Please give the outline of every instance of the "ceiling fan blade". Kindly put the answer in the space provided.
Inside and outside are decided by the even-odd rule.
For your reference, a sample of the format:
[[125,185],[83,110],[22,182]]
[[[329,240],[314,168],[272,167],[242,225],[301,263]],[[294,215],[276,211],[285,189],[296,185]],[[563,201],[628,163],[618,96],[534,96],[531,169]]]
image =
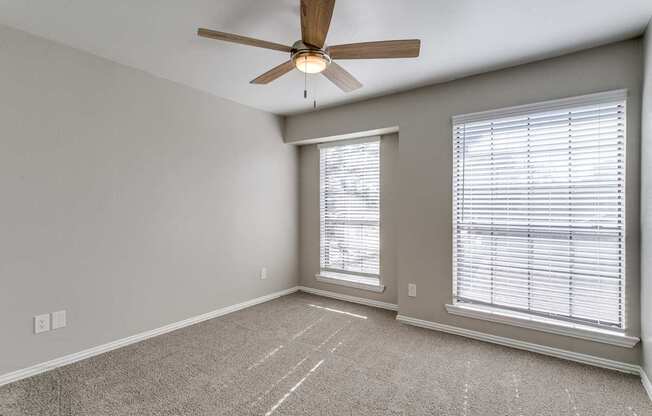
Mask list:
[[345,92],[350,92],[362,87],[361,83],[347,71],[337,64],[332,61],[329,66],[321,73],[342,90]]
[[391,58],[407,58],[418,57],[420,52],[420,39],[411,39],[409,40],[395,40],[346,44],[332,46],[328,48],[328,52],[332,59],[368,59]]
[[307,44],[320,48],[324,46],[325,40],[329,29],[330,23],[335,5],[335,0],[300,0],[300,6],[302,41]]
[[202,28],[198,28],[198,36],[219,40],[252,46],[286,52],[291,52],[291,47],[276,43],[243,36],[234,34]]
[[249,82],[252,84],[267,84],[271,82],[294,69],[295,67],[294,63],[290,60],[283,63],[275,67]]

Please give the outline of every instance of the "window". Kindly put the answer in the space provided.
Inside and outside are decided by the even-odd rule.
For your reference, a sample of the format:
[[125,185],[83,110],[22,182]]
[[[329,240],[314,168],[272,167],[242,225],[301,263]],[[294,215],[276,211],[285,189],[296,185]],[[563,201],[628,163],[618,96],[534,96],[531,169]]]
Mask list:
[[320,144],[320,249],[321,277],[340,278],[366,285],[379,286],[380,180],[380,143],[378,138],[374,138],[335,143]]
[[453,118],[454,163],[453,182],[453,303],[481,306],[589,326],[620,331],[625,329],[625,144],[626,91],[616,91]]

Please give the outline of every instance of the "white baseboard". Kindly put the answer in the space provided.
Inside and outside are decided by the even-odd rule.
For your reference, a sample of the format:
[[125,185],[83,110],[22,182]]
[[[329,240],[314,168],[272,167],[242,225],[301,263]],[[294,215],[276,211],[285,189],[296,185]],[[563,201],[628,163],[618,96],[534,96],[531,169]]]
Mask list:
[[0,386],[7,384],[85,359],[119,348],[123,347],[160,335],[207,320],[221,316],[283,296],[296,292],[300,289],[296,286],[291,288],[269,294],[237,304],[218,309],[210,312],[137,334],[101,345],[85,350],[58,358],[9,373],[0,376]]
[[652,383],[650,379],[642,367],[640,370],[641,381],[646,392],[651,401],[652,401]]
[[402,315],[397,315],[396,319],[401,322],[420,327],[453,334],[496,344],[533,352],[590,365],[632,374],[638,375],[642,373],[639,365],[621,362],[546,346],[522,341],[466,329],[443,324],[409,317]]
[[398,311],[398,305],[380,301],[347,295],[337,293],[308,287],[304,286],[299,286],[298,290],[308,293],[317,295],[336,299],[360,304],[394,311]]
[[[283,296],[299,291],[336,299],[395,311],[398,310],[398,305],[301,286],[291,288],[276,292],[237,304],[229,306],[155,329],[121,339],[9,373],[0,376],[0,386],[7,384],[113,350],[204,321],[221,316]],[[633,374],[640,375],[642,384],[652,401],[652,383],[641,367],[637,365],[615,361],[593,356],[502,337],[434,322],[422,320],[401,315],[397,315],[396,319],[401,322],[416,326],[466,337],[497,344],[547,355],[576,362]]]

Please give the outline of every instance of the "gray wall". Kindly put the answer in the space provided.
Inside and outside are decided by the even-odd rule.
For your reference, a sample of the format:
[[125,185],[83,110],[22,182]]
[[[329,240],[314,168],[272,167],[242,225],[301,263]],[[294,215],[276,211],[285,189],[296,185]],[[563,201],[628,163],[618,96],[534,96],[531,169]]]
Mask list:
[[319,150],[317,145],[308,145],[300,147],[300,284],[309,287],[396,304],[397,300],[396,262],[397,248],[397,219],[396,215],[398,176],[398,134],[381,136],[380,156],[381,174],[381,194],[380,207],[381,213],[380,242],[381,247],[380,270],[382,282],[385,286],[384,292],[378,293],[320,282],[315,279],[315,275],[320,269],[320,195]]
[[[282,143],[282,119],[5,27],[0,27],[0,188],[2,199],[0,210],[0,374],[294,286],[298,279],[298,149]],[[69,327],[35,336],[32,332],[33,315],[67,309]],[[270,278],[259,281],[259,268],[267,265]]]
[[644,44],[644,74],[642,107],[641,170],[641,332],[643,355],[643,367],[649,377],[652,377],[652,21],[647,28]]
[[[629,334],[640,335],[639,283],[639,166],[642,65],[642,44],[639,38],[564,56],[367,101],[286,118],[285,139],[287,143],[399,125],[398,192],[396,210],[398,229],[397,264],[398,300],[400,313],[408,316],[632,363],[639,363],[640,347],[629,349],[451,315],[444,309],[452,296],[452,160],[451,115],[461,114],[620,88],[629,88],[628,114],[627,217],[627,287]],[[417,298],[407,297],[407,285],[410,281],[417,284]],[[316,208],[304,204],[301,211]],[[302,281],[309,279],[302,270]],[[311,154],[307,150],[302,156]]]

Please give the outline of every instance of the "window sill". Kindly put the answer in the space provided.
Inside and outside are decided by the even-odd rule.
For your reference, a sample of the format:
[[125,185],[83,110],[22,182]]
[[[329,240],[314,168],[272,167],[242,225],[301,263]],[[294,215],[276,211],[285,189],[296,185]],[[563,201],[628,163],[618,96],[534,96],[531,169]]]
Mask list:
[[380,293],[384,291],[385,287],[380,282],[378,278],[374,278],[349,274],[331,272],[327,271],[322,271],[315,275],[317,281],[332,284],[344,286]]
[[462,304],[449,304],[445,307],[450,314],[500,323],[530,329],[604,343],[621,347],[632,348],[641,340],[637,337],[634,337],[615,331],[608,330],[542,317],[533,316],[522,313],[507,311],[496,308],[482,306]]

